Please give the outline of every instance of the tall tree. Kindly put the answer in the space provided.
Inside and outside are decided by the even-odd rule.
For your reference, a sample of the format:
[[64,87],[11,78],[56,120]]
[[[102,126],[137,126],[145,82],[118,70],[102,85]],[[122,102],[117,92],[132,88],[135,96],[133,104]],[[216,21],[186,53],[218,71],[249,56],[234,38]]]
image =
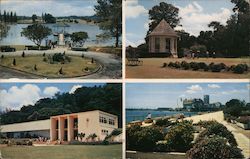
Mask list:
[[6,11],[4,9],[4,12],[3,19],[5,23],[7,22]]
[[40,24],[32,24],[34,25],[30,25],[26,28],[23,28],[23,32],[22,30],[21,35],[25,36],[26,37],[37,45],[40,47],[38,48],[40,48],[42,40],[44,39],[51,34],[52,30],[49,28]]
[[35,23],[37,18],[37,16],[38,15],[34,14],[32,16],[32,22]]
[[12,24],[13,20],[13,12],[11,10],[10,17],[10,21]]
[[115,37],[115,46],[118,47],[119,43],[119,39],[122,33],[122,0],[97,0],[97,5],[95,5],[95,11],[99,21],[99,25],[100,29],[104,30],[105,32],[109,34],[113,37]]
[[45,23],[56,23],[56,18],[50,14],[45,13],[44,18]]
[[71,39],[74,43],[80,43],[82,46],[85,42],[85,41],[88,37],[88,36],[87,32],[75,32],[70,35]]
[[179,9],[171,4],[165,3],[166,2],[161,2],[160,4],[155,6],[151,9],[149,11],[149,20],[152,22],[149,25],[149,33],[157,26],[162,19],[165,19],[173,29],[175,27],[180,23],[180,19],[181,19],[178,14],[179,13]]
[[8,11],[6,14],[6,22],[10,22],[10,16]]
[[15,23],[16,21],[17,23],[17,17],[16,12],[15,11],[13,18]]
[[1,23],[3,19],[2,18],[2,14],[0,10],[0,21]]

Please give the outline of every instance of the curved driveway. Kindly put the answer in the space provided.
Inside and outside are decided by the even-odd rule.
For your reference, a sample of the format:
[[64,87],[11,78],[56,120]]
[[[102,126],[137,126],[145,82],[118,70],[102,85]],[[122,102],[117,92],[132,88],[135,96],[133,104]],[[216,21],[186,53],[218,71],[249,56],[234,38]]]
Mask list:
[[[66,51],[66,54],[71,55],[77,55],[82,56],[80,55],[84,54],[84,56],[89,58],[93,58],[103,65],[102,69],[96,73],[91,75],[81,77],[77,77],[77,78],[84,79],[117,79],[121,78],[122,74],[122,61],[120,57],[115,56],[111,54],[105,53],[96,52],[88,51],[89,52],[74,51],[57,48],[58,49],[43,51],[25,50],[25,54],[27,55],[34,54],[32,55],[39,54],[43,54],[44,52],[47,54],[52,54]],[[18,71],[17,71],[13,69],[7,68],[0,66],[0,78],[5,79],[14,78],[27,79],[42,78],[42,77],[31,74]],[[17,51],[15,52],[0,52],[0,57],[3,53],[3,55],[8,56],[21,56],[21,55],[23,51]]]

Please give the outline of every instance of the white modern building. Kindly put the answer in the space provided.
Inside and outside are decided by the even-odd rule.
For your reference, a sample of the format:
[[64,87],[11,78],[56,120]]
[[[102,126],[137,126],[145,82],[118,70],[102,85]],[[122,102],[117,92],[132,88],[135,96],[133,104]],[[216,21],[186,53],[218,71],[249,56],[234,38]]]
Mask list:
[[110,134],[113,130],[118,128],[118,116],[98,110],[83,112],[77,113],[60,115],[56,116],[51,116],[50,119],[12,124],[5,125],[1,125],[1,132],[5,135],[10,138],[24,138],[27,134],[30,136],[37,136],[47,138],[53,141],[68,141],[77,140],[80,133],[85,134],[83,141],[87,139],[87,137],[94,134],[97,136],[96,139],[98,142],[104,140],[106,136]]

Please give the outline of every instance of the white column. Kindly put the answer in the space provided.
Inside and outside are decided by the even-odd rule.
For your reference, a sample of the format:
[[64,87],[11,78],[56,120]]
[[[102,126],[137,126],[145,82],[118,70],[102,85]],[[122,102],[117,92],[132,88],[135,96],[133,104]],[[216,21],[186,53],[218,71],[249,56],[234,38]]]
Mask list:
[[58,133],[58,139],[61,141],[63,141],[64,137],[64,119],[60,117],[59,118],[59,126],[58,130],[59,128]]
[[52,118],[50,119],[51,121],[50,134],[50,141],[55,141],[56,139],[56,124],[57,120]]
[[68,141],[72,141],[74,138],[74,132],[73,121],[74,121],[73,117],[68,116],[67,118],[68,122]]

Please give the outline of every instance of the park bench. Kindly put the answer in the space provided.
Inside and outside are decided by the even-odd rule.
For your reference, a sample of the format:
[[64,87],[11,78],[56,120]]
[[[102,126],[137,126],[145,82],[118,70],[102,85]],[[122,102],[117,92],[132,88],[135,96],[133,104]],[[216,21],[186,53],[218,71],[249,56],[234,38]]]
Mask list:
[[138,66],[143,64],[143,61],[140,60],[136,57],[132,57],[134,58],[127,58],[128,62],[127,64],[131,66]]

